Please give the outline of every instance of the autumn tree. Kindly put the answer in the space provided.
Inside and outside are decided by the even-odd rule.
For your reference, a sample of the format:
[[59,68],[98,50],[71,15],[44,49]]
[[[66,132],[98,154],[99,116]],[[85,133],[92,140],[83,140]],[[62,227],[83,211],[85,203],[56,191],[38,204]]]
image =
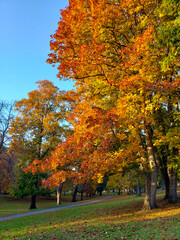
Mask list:
[[[59,72],[57,77],[75,80],[77,104],[70,117],[74,128],[74,134],[61,143],[41,167],[47,171],[51,170],[52,176],[44,183],[51,185],[60,183],[68,177],[81,181],[89,178],[100,182],[107,173],[116,173],[126,166],[133,163],[139,164],[145,179],[146,193],[144,204],[144,209],[151,209],[156,207],[156,195],[158,171],[158,159],[162,163],[161,153],[168,163],[163,165],[168,168],[170,183],[175,188],[169,192],[176,191],[177,184],[176,180],[179,150],[177,129],[179,108],[177,102],[179,94],[178,86],[179,80],[178,66],[179,58],[179,35],[172,40],[164,41],[163,36],[172,25],[171,38],[178,32],[179,11],[172,7],[174,2],[179,10],[179,1],[133,0],[82,0],[71,0],[68,7],[60,12],[62,16],[58,24],[58,28],[53,36],[50,45],[52,51],[49,55],[48,63],[57,64]],[[163,133],[163,124],[158,124],[161,118],[170,123],[169,128]],[[163,152],[160,145],[164,141]],[[169,151],[166,156],[166,147]],[[167,20],[170,13],[171,19]]]
[[159,162],[161,171],[164,181],[166,189],[166,193],[165,198],[168,198],[170,202],[177,202],[177,176],[179,169],[179,101],[179,56],[180,52],[179,50],[180,30],[179,23],[180,17],[179,15],[180,5],[179,1],[169,0],[164,0],[162,7],[160,10],[160,16],[161,26],[158,30],[158,37],[156,45],[157,49],[161,49],[160,53],[162,57],[160,62],[163,73],[163,102],[164,104],[159,110],[156,114],[155,119],[157,124],[156,127],[156,134],[157,139],[155,144],[157,149]]
[[42,81],[38,81],[38,89],[28,93],[28,98],[17,101],[15,105],[16,117],[12,122],[10,134],[12,135],[11,148],[12,150],[16,151],[18,162],[16,166],[17,170],[17,183],[15,186],[15,195],[22,197],[27,195],[31,195],[32,197],[30,209],[36,208],[36,195],[41,193],[43,191],[40,187],[41,178],[46,176],[43,174],[37,173],[33,175],[32,173],[24,173],[23,170],[26,167],[35,159],[42,160],[49,156],[49,153],[54,149],[56,145],[63,141],[70,130],[67,126],[64,120],[66,112],[66,106],[61,103],[61,98],[63,98],[64,93],[54,86],[53,83],[47,80]]
[[139,176],[138,176],[137,172],[136,172],[132,170],[131,172],[125,171],[122,173],[117,173],[110,176],[108,181],[107,184],[108,189],[114,190],[118,190],[118,195],[123,192],[126,191],[126,193],[130,194],[131,193],[136,192],[137,196],[141,196],[141,188],[140,181],[141,177]]
[[[133,57],[136,50],[136,41],[139,42],[143,36],[143,34],[146,30],[146,36],[149,30],[147,27],[148,22],[145,21],[144,26],[141,26],[142,18],[143,14],[142,7],[138,8],[138,2],[121,1],[119,4],[115,1],[84,1],[81,3],[78,1],[70,1],[70,5],[66,10],[61,12],[62,18],[59,23],[59,27],[51,43],[51,49],[54,51],[50,55],[49,63],[60,63],[58,67],[59,71],[59,76],[74,78],[78,87],[78,91],[86,91],[93,90],[92,94],[94,97],[98,87],[100,95],[103,84],[109,90],[111,86],[117,87],[117,95],[116,99],[117,103],[115,107],[120,106],[118,110],[119,114],[122,114],[122,111],[125,110],[126,115],[137,115],[135,121],[139,120],[136,111],[129,112],[124,108],[136,98],[142,103],[141,96],[144,94],[137,95],[136,93],[140,91],[144,84],[135,84],[141,77],[133,66]],[[154,154],[152,154],[152,148],[149,124],[146,124],[147,128],[146,132],[148,137],[147,141],[149,145],[149,153],[154,172],[155,181],[156,181],[157,171],[155,167],[155,163]],[[145,13],[150,16],[155,5],[152,1],[147,3]],[[132,58],[131,68],[127,65]],[[103,94],[111,98],[106,92]],[[97,105],[97,98],[95,98],[96,103]],[[128,93],[133,93],[128,95]]]
[[[72,114],[68,119],[72,124],[73,121],[74,133],[63,142],[57,146],[55,150],[52,152],[50,157],[43,161],[35,161],[25,170],[30,170],[33,172],[51,172],[51,176],[42,183],[47,187],[52,188],[62,183],[67,179],[71,179],[75,186],[82,185],[86,182],[93,182],[100,187],[103,182],[104,176],[108,177],[108,175],[122,171],[123,166],[127,166],[129,164],[134,163],[135,159],[138,160],[135,153],[139,149],[134,139],[133,143],[131,142],[133,137],[130,133],[128,133],[126,128],[121,126],[122,122],[122,118],[120,119],[114,114],[99,107],[92,107],[90,101],[89,104],[83,100],[81,103],[76,106]],[[124,148],[124,151],[120,148]]]

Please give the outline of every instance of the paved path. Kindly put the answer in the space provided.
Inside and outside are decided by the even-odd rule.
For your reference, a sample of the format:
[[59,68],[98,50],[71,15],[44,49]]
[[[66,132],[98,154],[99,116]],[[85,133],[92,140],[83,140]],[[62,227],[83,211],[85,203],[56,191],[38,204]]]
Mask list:
[[52,208],[39,210],[31,212],[30,212],[19,214],[8,216],[0,217],[0,221],[8,220],[16,218],[18,218],[26,216],[33,215],[37,214],[50,212],[59,210],[69,208],[90,204],[104,200],[112,197],[113,196],[109,196],[96,200],[85,202],[79,203],[63,206],[56,207]]

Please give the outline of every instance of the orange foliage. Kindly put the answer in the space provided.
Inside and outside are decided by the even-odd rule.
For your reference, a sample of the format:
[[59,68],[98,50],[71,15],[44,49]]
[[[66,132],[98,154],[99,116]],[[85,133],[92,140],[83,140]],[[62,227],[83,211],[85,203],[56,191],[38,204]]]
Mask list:
[[[89,178],[99,181],[105,173],[115,173],[126,166],[142,163],[147,165],[155,173],[156,160],[153,148],[154,141],[150,130],[157,128],[156,136],[160,135],[154,115],[160,110],[165,110],[171,98],[171,104],[175,104],[178,96],[177,89],[179,82],[179,77],[177,73],[177,61],[172,73],[163,70],[161,66],[164,58],[167,46],[157,46],[158,29],[161,23],[159,13],[161,2],[153,0],[127,0],[122,1],[94,0],[71,0],[68,7],[60,12],[62,16],[58,24],[58,28],[52,38],[50,45],[52,51],[47,62],[52,64],[58,63],[58,78],[70,78],[74,80],[77,92],[68,92],[73,99],[73,111],[67,118],[74,127],[74,133],[58,146],[48,159],[41,165],[41,171],[49,171],[53,174],[45,184],[53,185],[61,183],[66,178],[71,178],[75,181],[83,181]],[[33,162],[32,169],[36,168]],[[169,140],[170,135],[166,134]]]

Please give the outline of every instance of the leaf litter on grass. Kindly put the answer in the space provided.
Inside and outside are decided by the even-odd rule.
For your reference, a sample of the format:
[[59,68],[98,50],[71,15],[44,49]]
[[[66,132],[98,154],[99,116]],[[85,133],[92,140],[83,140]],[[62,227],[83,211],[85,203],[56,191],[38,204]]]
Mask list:
[[[154,239],[176,239],[180,235],[178,231],[178,222],[180,222],[180,211],[179,204],[165,206],[159,202],[159,209],[155,209],[150,211],[144,212],[140,211],[142,206],[142,202],[133,200],[134,204],[128,198],[128,203],[126,206],[120,199],[113,202],[108,202],[79,208],[60,211],[50,214],[44,214],[35,217],[27,218],[27,225],[23,227],[24,220],[21,222],[22,228],[17,228],[16,224],[12,224],[13,228],[6,226],[9,231],[9,237],[4,239],[23,239],[25,240],[30,239],[44,239],[42,240],[51,239],[90,239],[131,239],[135,240]],[[173,231],[172,226],[174,226]]]

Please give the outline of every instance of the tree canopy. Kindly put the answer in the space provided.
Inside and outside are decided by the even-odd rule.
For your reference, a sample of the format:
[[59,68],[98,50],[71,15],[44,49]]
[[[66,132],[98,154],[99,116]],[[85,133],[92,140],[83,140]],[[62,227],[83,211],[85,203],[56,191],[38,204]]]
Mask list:
[[17,181],[15,187],[14,194],[19,197],[30,195],[34,196],[34,200],[36,195],[44,192],[40,187],[42,185],[40,184],[42,177],[47,177],[47,174],[36,173],[36,174],[29,173],[25,174],[22,170],[36,159],[40,160],[44,160],[57,145],[64,140],[71,130],[65,121],[66,110],[67,112],[66,106],[62,104],[61,100],[65,93],[60,91],[53,83],[47,80],[42,81],[38,81],[38,89],[28,93],[28,98],[16,102],[15,106],[15,110],[17,114],[11,124],[10,132],[12,136],[12,140],[10,145],[10,149],[15,152],[18,160],[16,167],[17,169]]
[[52,49],[47,62],[57,66],[59,72],[57,76],[61,79],[67,78],[75,80],[76,92],[71,91],[69,95],[74,99],[74,107],[68,118],[73,126],[74,133],[56,147],[49,158],[43,161],[33,163],[29,168],[33,171],[46,171],[51,172],[51,176],[43,183],[48,186],[58,185],[70,177],[76,182],[82,182],[89,178],[101,183],[105,175],[121,173],[126,169],[135,168],[141,169],[145,177],[146,193],[144,208],[151,209],[156,207],[156,194],[158,171],[159,166],[167,180],[168,198],[173,202],[177,202],[177,191],[173,186],[177,184],[177,177],[179,162],[179,84],[179,58],[180,50],[179,46],[180,36],[179,18],[180,2],[171,0],[91,0],[71,0],[68,7],[60,12],[62,16],[58,24],[58,28],[52,38],[50,45]]

